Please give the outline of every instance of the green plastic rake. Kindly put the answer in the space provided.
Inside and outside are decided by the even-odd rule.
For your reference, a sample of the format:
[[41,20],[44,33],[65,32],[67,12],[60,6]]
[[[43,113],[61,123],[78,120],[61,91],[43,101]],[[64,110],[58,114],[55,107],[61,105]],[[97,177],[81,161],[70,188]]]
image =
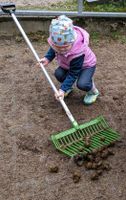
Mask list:
[[[103,117],[100,117],[82,125],[79,125],[71,113],[66,104],[62,98],[59,99],[59,100],[66,113],[72,124],[73,128],[55,135],[52,135],[51,138],[56,148],[69,156],[73,156],[79,153],[80,152],[80,148],[83,148],[83,152],[86,153],[91,152],[93,149],[108,145],[119,138],[119,135],[109,127]],[[15,4],[13,3],[2,3],[0,6],[2,10],[5,14],[10,14],[18,28],[26,42],[40,66],[43,72],[55,93],[58,94],[58,91],[47,72],[43,65],[40,61],[40,59],[38,55],[32,45],[19,22],[15,14],[16,8]],[[86,136],[90,136],[91,142],[90,147],[87,148],[84,144],[83,140]],[[105,140],[104,142],[100,140],[100,136],[105,136]]]
[[[112,144],[117,140],[120,138],[119,134],[115,131],[109,127],[103,116],[100,116],[93,120],[91,120],[91,121],[79,126],[78,130],[77,130],[74,128],[72,128],[68,130],[55,135],[52,135],[51,138],[55,146],[58,150],[71,157],[72,157],[80,153],[82,153],[86,154],[92,152],[93,149],[98,149],[102,147],[108,146]],[[88,147],[87,148],[84,142],[84,138],[87,138],[85,137],[90,137],[90,146]],[[102,141],[102,139],[104,136],[104,141]]]

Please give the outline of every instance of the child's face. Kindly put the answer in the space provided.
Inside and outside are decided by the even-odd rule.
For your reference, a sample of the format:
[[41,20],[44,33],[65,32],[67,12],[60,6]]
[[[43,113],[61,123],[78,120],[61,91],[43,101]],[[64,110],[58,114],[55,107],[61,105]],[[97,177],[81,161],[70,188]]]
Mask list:
[[53,45],[54,50],[59,53],[62,54],[66,53],[71,49],[72,45],[73,44],[68,44],[70,45],[61,46]]

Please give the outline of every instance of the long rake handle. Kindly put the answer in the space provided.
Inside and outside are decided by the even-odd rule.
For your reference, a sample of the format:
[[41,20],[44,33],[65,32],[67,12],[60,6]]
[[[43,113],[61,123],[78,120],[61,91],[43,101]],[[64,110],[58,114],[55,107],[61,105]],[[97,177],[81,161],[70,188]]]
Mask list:
[[[39,62],[41,68],[45,75],[53,90],[57,95],[58,93],[58,91],[51,79],[47,72],[42,63],[40,63],[40,59],[38,55],[32,45],[26,34],[21,26],[14,13],[12,12],[10,13],[13,19],[21,33],[26,42],[34,55],[37,61],[38,62]],[[59,100],[67,115],[71,122],[74,127],[75,128],[77,129],[78,128],[78,124],[72,115],[66,104],[63,99],[60,98]]]

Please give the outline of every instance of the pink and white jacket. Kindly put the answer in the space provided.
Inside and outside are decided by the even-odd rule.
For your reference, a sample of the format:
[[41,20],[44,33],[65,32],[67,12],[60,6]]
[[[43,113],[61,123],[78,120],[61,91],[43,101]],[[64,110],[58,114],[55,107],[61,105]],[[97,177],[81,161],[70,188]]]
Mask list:
[[[77,26],[74,26],[75,31],[77,36],[75,41],[72,46],[72,47],[67,53],[63,54],[56,53],[56,58],[59,66],[60,66],[65,69],[68,69],[69,71],[70,62],[75,58],[80,56],[84,54],[85,55],[84,57],[83,68],[88,68],[92,67],[96,65],[96,57],[95,55],[89,46],[89,35],[86,30],[83,29]],[[52,47],[52,43],[50,38],[48,38],[48,42]]]

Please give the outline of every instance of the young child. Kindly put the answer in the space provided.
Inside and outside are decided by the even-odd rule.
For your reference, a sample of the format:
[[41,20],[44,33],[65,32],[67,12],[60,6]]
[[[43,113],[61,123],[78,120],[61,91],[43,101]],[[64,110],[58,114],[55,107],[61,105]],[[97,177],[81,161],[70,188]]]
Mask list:
[[97,97],[98,97],[99,93],[98,89],[96,88],[93,80],[93,76],[96,68],[96,57],[88,45],[89,45],[89,34],[83,29],[77,26],[74,26],[72,20],[64,15],[62,15],[57,18],[52,20],[49,31],[50,33],[48,40],[50,47],[44,58],[43,58],[39,61],[42,62],[44,66],[48,65],[54,58],[56,58],[59,66],[55,71],[55,76],[57,80],[61,83],[60,89],[58,90],[59,94],[55,94],[56,99],[59,100],[59,97],[63,98],[67,96],[73,89],[72,85],[76,82],[76,86],[81,90],[86,91],[86,94],[83,100],[84,104],[91,104],[96,101]]

